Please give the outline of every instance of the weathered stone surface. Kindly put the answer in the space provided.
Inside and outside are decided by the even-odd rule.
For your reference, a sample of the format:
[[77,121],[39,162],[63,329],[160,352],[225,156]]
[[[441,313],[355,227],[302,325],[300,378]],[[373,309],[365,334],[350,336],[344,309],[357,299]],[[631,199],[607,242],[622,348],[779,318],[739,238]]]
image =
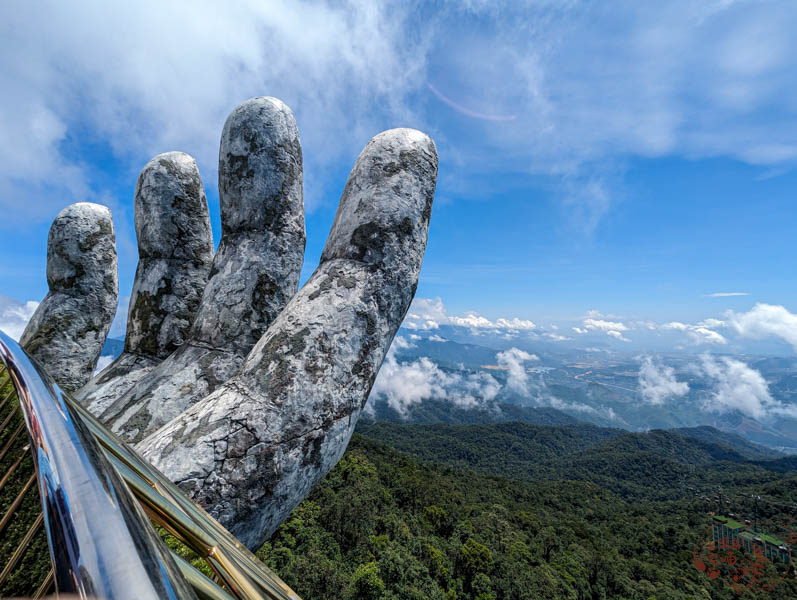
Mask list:
[[28,353],[41,362],[63,389],[74,392],[89,380],[97,361],[115,313],[118,299],[117,260],[114,230],[110,210],[106,207],[90,203],[76,203],[62,210],[54,221],[49,231],[47,254],[47,276],[49,291],[29,322],[20,340],[20,344]]
[[[111,425],[113,430],[126,440],[140,440],[158,423],[165,423],[181,412],[179,408],[192,398],[203,398],[232,376],[240,366],[243,359],[239,354],[207,348],[188,343],[178,349],[168,360],[152,366],[135,384],[128,392],[119,395],[96,414],[100,420]],[[99,402],[95,405],[99,411]]]
[[140,258],[131,299],[124,350],[163,360],[185,342],[196,315],[208,278],[213,258],[213,243],[207,201],[196,162],[192,157],[178,151],[155,156],[143,169],[137,181],[135,195],[135,224]]
[[294,296],[247,357],[239,372],[217,390],[138,444],[139,451],[206,508],[251,549],[260,545],[338,460],[345,449],[383,359],[414,295],[425,247],[437,173],[437,156],[432,140],[416,130],[396,129],[377,135],[362,152],[350,175],[319,267],[302,289]]
[[117,360],[76,393],[77,398],[95,415],[99,415],[140,380],[159,363],[185,342],[197,311],[208,277],[213,257],[213,248],[208,206],[196,162],[192,157],[179,151],[156,155],[142,170],[136,183],[134,206],[139,259],[130,302],[124,352]]
[[155,367],[160,361],[154,358],[128,352],[124,352],[100,373],[93,376],[91,380],[72,395],[96,416],[100,418],[104,411],[117,399],[137,383]]
[[292,113],[286,105],[274,98],[260,97],[242,103],[228,117],[222,134],[219,157],[219,187],[222,223],[222,237],[194,323],[187,342],[109,406],[100,417],[125,439],[135,441],[158,428],[214,390],[236,370],[245,356],[297,290],[304,252],[305,238],[302,184],[302,156],[297,127]]

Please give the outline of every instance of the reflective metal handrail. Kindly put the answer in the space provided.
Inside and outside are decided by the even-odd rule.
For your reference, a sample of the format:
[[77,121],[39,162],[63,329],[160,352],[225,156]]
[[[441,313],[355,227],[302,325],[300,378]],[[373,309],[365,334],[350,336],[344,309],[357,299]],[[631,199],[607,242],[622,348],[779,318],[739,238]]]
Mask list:
[[[0,356],[16,389],[31,442],[57,590],[87,597],[122,598],[171,598],[248,599],[299,600],[296,594],[205,511],[193,503],[172,483],[62,391],[17,344],[0,331]],[[214,572],[215,582],[165,547],[146,516],[199,555]]]

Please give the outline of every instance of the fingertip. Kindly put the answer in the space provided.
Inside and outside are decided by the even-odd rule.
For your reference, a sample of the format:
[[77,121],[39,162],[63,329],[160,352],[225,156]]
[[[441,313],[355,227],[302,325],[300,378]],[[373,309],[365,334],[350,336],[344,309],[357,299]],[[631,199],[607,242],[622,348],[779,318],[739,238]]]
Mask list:
[[292,111],[285,103],[273,97],[254,97],[238,105],[227,118],[222,133],[219,155],[219,186],[223,231],[282,229],[285,225],[303,229],[302,154],[297,124]]
[[79,202],[66,207],[57,216],[51,226],[48,237],[47,264],[47,278],[50,289],[80,293],[92,289],[97,278],[108,279],[112,275],[113,282],[105,282],[105,287],[111,285],[116,289],[116,260],[115,233],[110,209],[102,205],[86,202]]
[[399,128],[383,132],[371,139],[359,156],[350,174],[322,257],[322,261],[338,258],[358,260],[385,268],[398,265],[419,266],[425,246],[436,182],[438,162],[436,148],[431,138],[420,130]]
[[134,207],[135,213],[135,224],[140,258],[181,258],[192,262],[205,263],[212,257],[213,245],[208,206],[205,193],[196,160],[186,153],[174,151],[157,155],[148,162],[142,170],[136,182]]

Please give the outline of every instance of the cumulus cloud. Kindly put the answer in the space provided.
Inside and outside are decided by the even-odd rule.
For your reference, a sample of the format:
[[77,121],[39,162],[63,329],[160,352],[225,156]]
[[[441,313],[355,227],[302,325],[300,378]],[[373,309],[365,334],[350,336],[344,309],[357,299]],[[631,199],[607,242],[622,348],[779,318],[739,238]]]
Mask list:
[[650,356],[646,356],[643,360],[640,369],[638,378],[640,390],[642,397],[647,403],[656,405],[663,404],[667,399],[684,396],[689,390],[688,383],[677,381],[673,368],[665,365],[656,365]]
[[532,330],[537,327],[532,321],[520,319],[516,317],[510,319],[504,318],[499,318],[494,322],[474,312],[470,312],[463,317],[450,316],[449,319],[450,324],[477,329],[481,328],[488,329]]
[[516,317],[509,318],[501,317],[493,321],[474,312],[469,312],[462,316],[449,315],[441,298],[435,298],[418,298],[414,299],[403,323],[403,327],[414,330],[430,330],[437,329],[441,325],[451,325],[470,328],[472,330],[496,330],[519,331],[530,331],[536,328],[536,323]]
[[766,382],[761,373],[741,361],[728,357],[715,358],[710,355],[701,355],[700,370],[712,385],[712,394],[703,402],[703,406],[708,412],[724,413],[736,410],[757,420],[765,421],[777,416],[788,416],[797,418],[797,406],[785,404],[773,398]]
[[0,296],[0,329],[16,341],[20,338],[28,322],[33,315],[39,303],[34,301],[28,301],[24,303],[16,301],[8,297]]
[[[376,379],[370,396],[371,400],[380,398],[401,415],[406,416],[410,407],[428,399],[446,400],[460,407],[471,408],[490,402],[496,397],[502,386],[490,374],[482,373],[450,372],[443,370],[427,357],[421,357],[410,362],[398,362],[394,349],[405,347],[407,342],[400,336],[395,338]],[[403,340],[397,344],[395,340]]]
[[528,373],[526,369],[525,363],[529,361],[534,361],[539,360],[537,356],[516,348],[512,348],[497,354],[497,361],[499,365],[506,368],[508,373],[507,380],[507,387],[511,390],[523,396],[532,396],[532,391]]
[[727,340],[723,335],[713,330],[699,325],[689,329],[688,334],[694,343],[700,344],[702,343],[709,344],[726,344]]
[[623,332],[629,331],[629,327],[622,322],[605,320],[598,311],[592,310],[587,313],[587,317],[582,320],[583,329],[575,327],[573,329],[578,333],[585,333],[590,331],[595,332],[602,332],[609,336],[621,341],[630,342],[631,340],[624,336]]
[[713,318],[708,318],[695,325],[675,321],[663,324],[661,328],[665,330],[673,330],[686,332],[690,340],[695,344],[727,344],[727,340],[724,336],[713,329],[715,327],[720,327],[724,325],[724,322]]
[[783,306],[758,303],[747,313],[737,313],[729,310],[726,314],[728,326],[739,335],[747,338],[760,339],[768,337],[778,338],[790,344],[797,352],[797,315],[790,312]]
[[430,336],[429,335],[428,340],[434,342],[444,342],[448,341],[447,339],[435,334],[434,334]]
[[612,331],[616,331],[623,332],[628,330],[627,326],[620,322],[615,322],[598,319],[588,318],[583,321],[584,327],[588,330],[597,330],[605,332]]
[[624,342],[630,342],[631,340],[625,337],[620,331],[614,330],[605,331],[607,335]]

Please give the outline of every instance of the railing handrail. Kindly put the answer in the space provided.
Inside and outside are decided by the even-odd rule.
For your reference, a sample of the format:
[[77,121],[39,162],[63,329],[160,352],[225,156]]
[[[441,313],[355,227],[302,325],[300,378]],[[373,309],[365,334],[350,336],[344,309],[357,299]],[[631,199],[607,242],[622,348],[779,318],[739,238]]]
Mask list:
[[138,503],[83,421],[67,403],[64,392],[27,355],[11,338],[0,331],[0,358],[5,364],[19,398],[19,404],[29,433],[42,505],[56,588],[59,593],[70,593],[85,597],[124,599],[196,598],[168,551],[160,541]]
[[[10,338],[0,331],[0,358],[5,364],[19,396],[19,402],[31,441],[58,593],[76,593],[84,597],[121,598],[196,598],[215,600],[243,599],[300,600],[296,594],[212,517],[186,497],[172,482],[135,452],[56,385],[42,367],[33,360]],[[204,559],[217,576],[213,582],[184,560],[168,551],[149,521],[157,523]]]

